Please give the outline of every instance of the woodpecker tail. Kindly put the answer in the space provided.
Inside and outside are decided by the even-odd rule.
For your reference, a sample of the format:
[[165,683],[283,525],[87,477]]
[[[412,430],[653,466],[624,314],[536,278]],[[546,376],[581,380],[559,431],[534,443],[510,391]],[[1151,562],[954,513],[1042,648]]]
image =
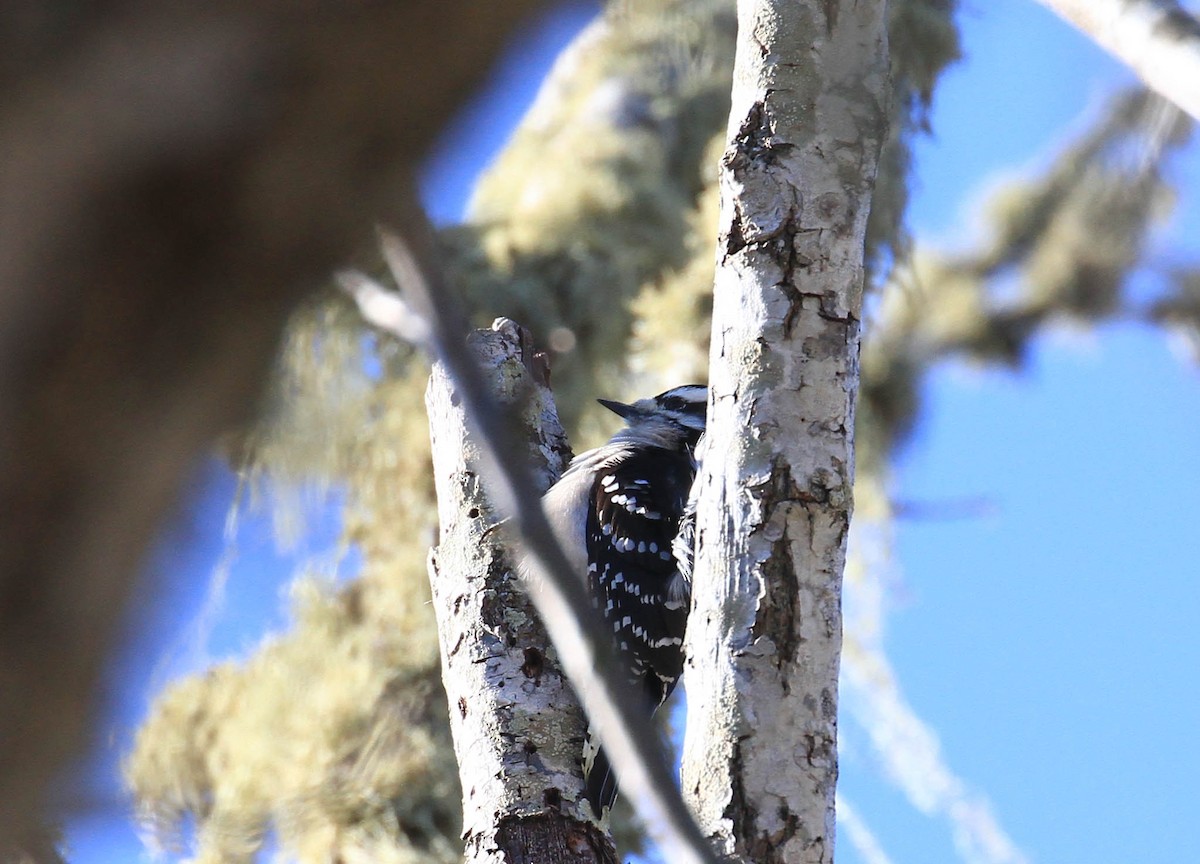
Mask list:
[[585,794],[597,818],[601,820],[605,819],[616,798],[617,792],[617,784],[607,755],[589,728],[583,751],[583,771],[585,783]]

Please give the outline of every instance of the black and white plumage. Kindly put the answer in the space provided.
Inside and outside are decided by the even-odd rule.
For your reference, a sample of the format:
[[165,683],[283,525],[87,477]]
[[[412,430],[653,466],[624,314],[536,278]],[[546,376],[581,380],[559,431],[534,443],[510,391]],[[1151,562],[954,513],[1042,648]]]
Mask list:
[[[607,444],[576,457],[562,477],[545,495],[546,512],[570,560],[580,574],[586,574],[590,595],[612,632],[618,658],[636,688],[646,696],[648,710],[653,711],[670,695],[683,669],[683,640],[690,603],[690,542],[678,537],[697,467],[694,451],[705,428],[707,389],[701,385],[686,385],[628,405],[598,400],[628,422]],[[583,756],[588,799],[600,817],[614,802],[617,788],[606,755],[589,736]]]

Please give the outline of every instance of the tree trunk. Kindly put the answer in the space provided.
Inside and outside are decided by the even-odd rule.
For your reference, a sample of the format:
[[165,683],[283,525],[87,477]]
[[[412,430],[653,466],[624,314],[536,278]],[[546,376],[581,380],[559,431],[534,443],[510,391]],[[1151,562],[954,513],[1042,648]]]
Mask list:
[[[611,839],[590,819],[580,771],[580,757],[586,725],[581,709],[560,669],[547,636],[501,544],[503,529],[496,529],[478,477],[479,448],[468,437],[463,402],[440,363],[434,369],[427,395],[440,523],[440,543],[430,554],[429,567],[453,737],[463,790],[465,860],[469,862],[615,862]],[[570,453],[548,389],[530,373],[533,358],[518,326],[500,318],[490,331],[476,331],[469,341],[495,394],[505,408],[522,412],[530,443],[529,454],[544,492],[565,466]]]
[[838,665],[841,639],[840,589],[852,500],[854,404],[858,383],[858,353],[865,231],[880,146],[886,132],[887,64],[884,2],[740,2],[739,33],[728,144],[722,164],[722,213],[714,294],[708,443],[702,458],[693,610],[688,633],[688,723],[682,781],[702,826],[723,852],[756,862],[831,862],[833,857]]

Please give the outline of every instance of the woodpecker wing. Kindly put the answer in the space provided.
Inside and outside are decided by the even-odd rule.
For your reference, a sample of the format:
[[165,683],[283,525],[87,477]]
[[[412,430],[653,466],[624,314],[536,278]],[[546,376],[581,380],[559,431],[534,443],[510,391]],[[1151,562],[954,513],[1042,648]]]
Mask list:
[[648,448],[630,453],[600,468],[592,490],[593,506],[589,508],[586,536],[591,593],[614,634],[615,645],[632,672],[634,682],[645,690],[652,709],[666,699],[683,669],[682,645],[689,603],[688,591],[682,590],[673,547],[696,467],[688,453],[660,448]]
[[[647,697],[647,709],[654,710],[670,695],[683,670],[683,640],[690,603],[690,583],[681,575],[675,557],[674,543],[695,473],[695,464],[690,452],[654,447],[631,449],[623,447],[598,463],[585,530],[590,594],[614,634],[614,643],[622,666],[630,670],[632,684]],[[590,733],[583,752],[587,796],[598,816],[605,814],[616,797],[617,787],[607,756]]]

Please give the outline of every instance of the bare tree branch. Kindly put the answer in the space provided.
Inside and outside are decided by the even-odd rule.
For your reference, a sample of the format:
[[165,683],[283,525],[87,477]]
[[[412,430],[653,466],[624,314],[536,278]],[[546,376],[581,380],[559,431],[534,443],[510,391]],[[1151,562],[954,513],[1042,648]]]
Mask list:
[[[470,354],[464,349],[466,328],[453,293],[431,262],[428,229],[414,235],[412,251],[395,235],[383,236],[384,255],[397,275],[419,273],[419,277],[401,286],[412,309],[429,323],[438,359],[455,379],[464,404],[479,433],[486,487],[498,513],[509,516],[521,539],[531,573],[525,584],[558,651],[558,656],[612,761],[625,793],[660,848],[665,859],[680,864],[715,864],[716,860],[675,788],[674,778],[651,727],[636,713],[637,698],[618,670],[606,636],[598,626],[580,577],[573,573],[546,520],[537,487],[525,466],[511,457],[523,449],[507,418],[495,405]],[[424,222],[415,207],[407,222],[416,231]]]
[[1038,0],[1045,6],[1072,24],[1129,67],[1151,88],[1200,121],[1200,22],[1172,0]]

